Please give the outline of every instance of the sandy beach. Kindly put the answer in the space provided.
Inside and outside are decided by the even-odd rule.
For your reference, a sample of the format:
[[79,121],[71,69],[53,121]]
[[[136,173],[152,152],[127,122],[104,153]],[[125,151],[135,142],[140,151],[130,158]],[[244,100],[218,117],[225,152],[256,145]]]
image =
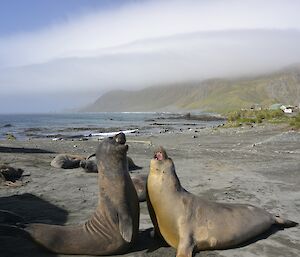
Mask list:
[[[160,145],[165,147],[169,155],[174,161],[177,173],[184,188],[197,195],[211,200],[232,203],[247,203],[262,207],[270,212],[300,222],[300,132],[290,130],[281,126],[267,125],[262,125],[255,127],[233,128],[228,129],[220,128],[207,128],[198,130],[170,131],[153,135],[143,135],[135,134],[127,136],[127,142],[129,146],[128,154],[141,169],[133,172],[148,173],[150,159],[155,148]],[[50,162],[59,153],[74,153],[86,156],[94,152],[99,142],[95,140],[82,141],[78,140],[54,141],[50,139],[35,139],[23,141],[0,141],[0,162],[22,169],[29,175],[23,178],[24,185],[19,187],[0,186],[0,209],[12,211],[24,217],[26,222],[40,222],[54,224],[78,224],[87,220],[95,208],[98,196],[97,183],[97,174],[84,173],[81,168],[65,170],[51,167]],[[300,227],[296,227],[277,231],[273,230],[238,248],[226,250],[206,251],[194,255],[205,257],[211,256],[230,257],[234,256],[245,257],[274,257],[282,256],[289,257],[300,256]],[[150,237],[149,232],[152,226],[145,202],[140,204],[141,209],[140,220],[140,233],[136,246],[129,253],[121,256],[175,256],[175,250]],[[29,240],[16,233],[9,235],[0,234],[0,256],[60,256],[45,251]]]

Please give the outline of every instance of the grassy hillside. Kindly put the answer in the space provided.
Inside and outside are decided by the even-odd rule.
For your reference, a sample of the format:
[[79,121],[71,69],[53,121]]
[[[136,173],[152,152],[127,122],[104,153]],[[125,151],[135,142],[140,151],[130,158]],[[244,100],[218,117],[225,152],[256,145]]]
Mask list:
[[158,111],[193,110],[198,109],[219,112],[224,112],[244,108],[248,108],[255,104],[266,106],[279,102],[287,104],[299,105],[300,101],[300,64],[271,74],[253,77],[234,79],[214,79],[203,81],[196,83],[185,83],[173,85],[167,85],[147,88],[137,91],[126,91],[120,90],[112,91],[102,96],[94,103],[82,110],[85,111]]

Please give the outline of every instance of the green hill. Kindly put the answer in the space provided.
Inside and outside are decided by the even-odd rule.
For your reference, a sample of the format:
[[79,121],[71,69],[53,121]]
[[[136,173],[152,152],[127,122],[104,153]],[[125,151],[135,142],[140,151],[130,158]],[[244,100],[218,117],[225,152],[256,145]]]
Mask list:
[[266,106],[279,102],[287,104],[296,105],[300,105],[300,65],[296,65],[273,73],[254,77],[247,77],[235,79],[212,79],[199,82],[165,85],[150,87],[137,91],[131,91],[117,90],[109,92],[103,95],[94,103],[81,110],[83,111],[95,112],[112,111],[158,111],[201,110],[219,112],[223,112],[243,108],[248,108],[255,104]]

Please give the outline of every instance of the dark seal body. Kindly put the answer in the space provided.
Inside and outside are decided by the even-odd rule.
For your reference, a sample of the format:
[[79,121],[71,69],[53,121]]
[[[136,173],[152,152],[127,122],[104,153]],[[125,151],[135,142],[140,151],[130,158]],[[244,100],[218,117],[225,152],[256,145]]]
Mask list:
[[277,217],[260,208],[251,205],[241,204],[230,204],[208,201],[190,193],[182,187],[175,171],[175,167],[173,162],[167,155],[164,149],[160,148],[156,153],[150,164],[150,171],[147,182],[147,202],[150,215],[156,230],[157,234],[162,236],[168,244],[177,249],[177,257],[192,257],[193,253],[201,250],[216,249],[223,249],[236,246],[266,231],[274,224],[280,225],[284,227],[288,227],[297,225],[297,223]]
[[18,169],[12,167],[7,165],[0,165],[0,176],[3,180],[4,181],[8,181],[15,182],[15,181],[20,179],[21,178],[24,171],[24,170],[18,168]]
[[30,224],[25,229],[35,241],[52,252],[68,254],[105,255],[125,253],[135,241],[138,233],[139,225],[139,204],[137,194],[131,179],[128,173],[128,167],[126,155],[128,148],[124,134],[121,133],[112,138],[107,138],[99,144],[96,155],[98,169],[99,199],[97,208],[91,218],[85,223],[81,225],[71,226],[64,226],[41,224]]

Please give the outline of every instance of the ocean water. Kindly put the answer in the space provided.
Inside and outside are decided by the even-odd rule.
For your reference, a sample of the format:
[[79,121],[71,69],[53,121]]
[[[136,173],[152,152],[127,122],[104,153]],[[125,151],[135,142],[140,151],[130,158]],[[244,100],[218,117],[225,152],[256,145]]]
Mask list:
[[102,133],[115,132],[127,130],[136,130],[136,133],[152,134],[153,133],[161,133],[161,131],[170,131],[176,129],[187,129],[190,127],[205,127],[218,125],[222,121],[192,120],[179,119],[181,114],[149,112],[143,113],[139,112],[123,113],[77,113],[55,114],[0,114],[0,139],[5,139],[7,134],[12,134],[18,139],[22,140],[30,138],[75,138],[91,136],[96,133]]

